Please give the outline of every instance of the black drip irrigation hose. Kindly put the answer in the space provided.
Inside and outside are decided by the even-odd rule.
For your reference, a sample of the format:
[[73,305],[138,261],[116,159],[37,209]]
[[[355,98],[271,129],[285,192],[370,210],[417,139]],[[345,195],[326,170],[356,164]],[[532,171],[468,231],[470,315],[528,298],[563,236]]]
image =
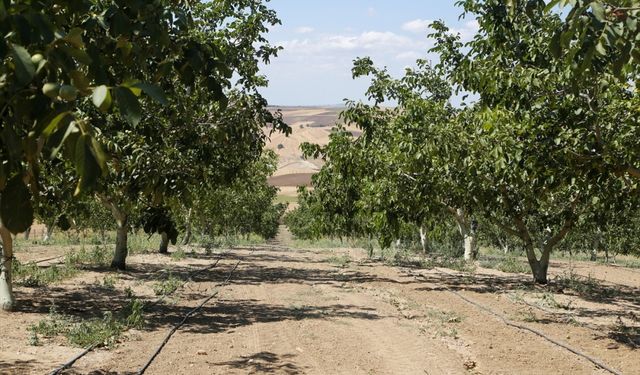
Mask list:
[[[99,344],[93,344],[89,346],[76,356],[70,360],[59,367],[50,372],[49,375],[58,375],[64,370],[71,368],[78,360],[86,355],[95,349]],[[221,253],[213,264],[201,269],[194,271],[188,275],[186,279],[174,292],[183,287],[194,276],[203,272],[208,271],[216,267],[222,258],[225,253]],[[167,296],[173,293],[163,295],[145,307],[146,308],[152,307],[163,301]]]
[[[530,332],[560,347],[565,349],[574,354],[582,358],[587,360],[598,367],[615,375],[623,375],[621,372],[610,367],[598,359],[590,356],[570,347],[570,346],[552,338],[540,331],[511,321],[502,315],[464,296],[458,292],[445,287],[445,290],[455,295],[464,301],[486,312],[487,313],[496,317],[508,326]],[[452,276],[456,275],[439,269],[433,269],[439,272]],[[425,277],[419,274],[416,276]]]
[[97,345],[98,344],[93,344],[87,348],[82,352],[66,363],[52,371],[49,375],[57,375],[64,370],[68,369],[74,365],[76,361],[83,357],[94,349]]
[[[167,334],[156,350],[151,356],[144,366],[136,373],[139,375],[144,374],[149,367],[160,353],[165,346],[176,331],[185,324],[188,319],[195,314],[207,303],[218,296],[219,291],[215,290],[211,295],[204,300],[196,307],[188,312],[179,323],[172,328]],[[223,283],[216,285],[216,287],[224,286],[228,284],[234,272],[242,261],[240,258],[234,266]]]
[[[208,271],[216,267],[219,262],[224,254],[225,253],[221,253],[214,263],[211,265],[196,271],[188,275],[186,279],[174,292],[183,287],[195,276],[203,272]],[[167,297],[173,293],[164,294],[159,298],[144,307],[148,308],[152,307],[163,301]]]

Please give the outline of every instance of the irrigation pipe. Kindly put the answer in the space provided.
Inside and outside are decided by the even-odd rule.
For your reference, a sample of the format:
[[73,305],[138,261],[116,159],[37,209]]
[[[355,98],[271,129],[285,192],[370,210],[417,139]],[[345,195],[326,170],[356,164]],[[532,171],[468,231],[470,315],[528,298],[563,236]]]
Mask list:
[[[195,314],[207,303],[213,299],[218,295],[219,291],[215,290],[211,295],[204,300],[196,307],[188,312],[181,321],[170,330],[154,353],[151,356],[147,362],[136,374],[140,375],[144,374],[148,368],[153,362],[160,353],[165,346],[176,331],[185,324],[189,317],[193,316]],[[223,283],[217,285],[217,287],[223,286],[228,284],[231,277],[238,266],[241,262],[241,258],[235,265],[229,273],[227,277]]]
[[177,288],[173,292],[166,294],[164,294],[159,298],[152,302],[145,307],[152,307],[163,301],[166,297],[172,294],[179,289],[185,286],[192,278],[194,276],[206,271],[208,271],[216,267],[219,262],[222,258],[225,253],[221,253],[213,264],[201,269],[187,275],[187,277],[183,283]]
[[[194,276],[198,274],[212,269],[216,267],[219,262],[226,253],[221,253],[213,264],[201,269],[194,271],[186,276],[187,277],[183,283],[171,293],[167,294],[163,294],[162,296],[146,306],[148,308],[156,305],[165,299],[169,295],[173,294],[173,293],[181,288]],[[51,372],[49,375],[58,375],[62,371],[72,367],[75,363],[77,361],[95,349],[99,344],[92,344],[72,359],[62,365]]]
[[60,372],[73,366],[77,360],[78,360],[83,357],[94,349],[97,345],[98,344],[93,344],[87,348],[82,352],[69,361],[54,370],[49,374],[52,375],[56,375],[60,373]]
[[[560,347],[561,347],[578,356],[589,361],[598,367],[615,375],[624,375],[619,371],[615,370],[599,360],[570,347],[563,343],[548,336],[542,332],[532,328],[510,321],[502,315],[464,296],[458,292],[445,287],[445,290],[455,295],[466,302],[484,311],[489,314],[494,316],[501,320],[505,325],[530,332]],[[456,275],[438,269],[434,269],[438,272],[450,275]],[[423,275],[419,275],[417,276],[424,277]]]

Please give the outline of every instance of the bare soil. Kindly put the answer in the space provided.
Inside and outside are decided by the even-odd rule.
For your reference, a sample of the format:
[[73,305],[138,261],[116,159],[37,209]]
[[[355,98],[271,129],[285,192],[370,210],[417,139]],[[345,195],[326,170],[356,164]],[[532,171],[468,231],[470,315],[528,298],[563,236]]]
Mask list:
[[[267,245],[255,248],[238,248],[207,256],[199,251],[179,261],[156,254],[131,256],[129,270],[121,274],[95,268],[57,285],[40,288],[16,287],[19,308],[13,313],[0,313],[0,330],[5,338],[0,343],[0,374],[45,374],[82,351],[69,346],[62,338],[43,340],[43,346],[28,345],[28,326],[46,318],[52,303],[60,313],[84,318],[99,316],[105,311],[115,311],[127,301],[123,290],[129,286],[138,297],[151,301],[156,299],[151,286],[166,272],[185,278],[192,272],[212,264],[221,256],[218,266],[193,277],[184,287],[146,313],[146,328],[127,332],[115,349],[99,349],[82,358],[66,374],[134,374],[150,357],[170,329],[192,309],[217,290],[219,294],[179,329],[149,368],[147,374],[543,374],[607,374],[592,363],[532,333],[509,326],[495,316],[455,295],[454,291],[512,321],[537,330],[624,373],[639,374],[640,316],[640,274],[635,270],[584,263],[554,262],[552,273],[559,275],[569,271],[595,279],[589,290],[576,291],[558,287],[558,283],[545,287],[532,286],[529,275],[504,273],[479,267],[473,274],[438,268],[432,270],[399,267],[366,260],[364,251],[353,249],[296,249]],[[116,289],[105,289],[100,282],[107,276],[117,278]],[[228,285],[219,286],[238,262]]]

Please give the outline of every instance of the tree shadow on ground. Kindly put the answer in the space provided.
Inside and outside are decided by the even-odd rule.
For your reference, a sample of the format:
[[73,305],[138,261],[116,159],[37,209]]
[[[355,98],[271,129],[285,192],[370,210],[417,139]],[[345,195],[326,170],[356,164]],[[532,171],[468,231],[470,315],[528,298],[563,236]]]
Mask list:
[[632,327],[621,325],[619,325],[610,332],[607,337],[613,340],[634,350],[640,348],[640,327]]
[[525,281],[521,275],[492,275],[461,273],[448,273],[438,272],[436,273],[407,273],[413,276],[418,276],[420,281],[430,285],[417,289],[428,291],[442,291],[446,290],[463,291],[470,291],[478,293],[496,293],[514,291],[526,291],[549,292],[574,296],[590,302],[615,305],[623,309],[628,309],[640,311],[640,289],[622,285],[608,285],[593,279],[582,278],[569,282],[562,278],[556,277],[546,285],[535,284],[531,281]]
[[243,356],[236,360],[224,362],[212,363],[214,365],[219,366],[223,366],[244,371],[246,373],[256,373],[261,374],[280,373],[291,374],[291,375],[304,373],[305,371],[292,362],[295,355],[289,354],[279,355],[269,352],[261,352],[248,356]]
[[32,373],[34,367],[38,366],[38,362],[34,360],[17,360],[10,362],[4,360],[0,360],[0,374],[27,374]]
[[[212,300],[209,305],[205,305],[200,311],[189,318],[182,330],[188,332],[202,334],[225,332],[233,329],[258,323],[267,323],[287,321],[314,320],[331,320],[340,318],[374,320],[386,318],[386,316],[380,315],[374,309],[351,305],[343,305],[339,304],[319,306],[301,305],[290,305],[264,304],[252,299],[244,300]],[[150,313],[145,330],[151,331],[172,326],[179,322],[192,308],[184,306],[162,305]]]
[[624,345],[636,350],[640,345],[640,328],[621,325],[613,328],[610,321],[610,317],[623,316],[635,322],[640,323],[640,301],[638,297],[640,293],[640,289],[620,285],[612,286],[586,280],[587,287],[583,288],[574,286],[577,290],[569,288],[568,284],[557,278],[553,280],[546,286],[537,285],[532,282],[524,282],[520,276],[471,274],[442,272],[420,273],[414,271],[407,273],[427,285],[415,289],[421,291],[464,291],[485,294],[519,292],[555,293],[574,297],[597,304],[586,307],[571,307],[554,311],[538,308],[546,317],[535,319],[535,323],[546,324],[574,324],[578,323],[574,318],[579,318],[597,321],[588,325],[593,331],[609,332],[608,337]]
[[133,375],[138,373],[135,371],[128,371],[124,372],[120,371],[119,372],[103,370],[95,370],[88,372],[80,372],[72,368],[60,372],[60,374],[67,375]]

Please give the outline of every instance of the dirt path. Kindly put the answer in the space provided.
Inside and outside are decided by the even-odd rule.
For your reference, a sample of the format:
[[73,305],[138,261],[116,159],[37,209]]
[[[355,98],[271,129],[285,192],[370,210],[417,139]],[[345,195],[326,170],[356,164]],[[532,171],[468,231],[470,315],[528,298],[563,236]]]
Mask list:
[[[609,300],[597,301],[554,293],[556,299],[571,298],[579,308],[565,311],[560,308],[533,309],[520,300],[538,303],[536,296],[544,291],[523,287],[522,276],[480,271],[472,275],[445,270],[412,270],[366,262],[358,251],[350,250],[292,250],[272,245],[256,249],[237,249],[229,252],[215,269],[200,274],[179,291],[176,298],[161,304],[147,315],[148,323],[145,330],[129,332],[126,339],[113,350],[99,350],[84,357],[67,373],[118,374],[134,372],[144,364],[173,325],[192,308],[217,289],[220,294],[175,334],[148,370],[147,374],[263,374],[605,374],[591,363],[531,333],[507,326],[501,320],[453,295],[453,290],[517,322],[545,332],[551,337],[599,359],[626,374],[640,374],[640,360],[632,345],[625,345],[608,334],[620,305],[638,314],[640,307],[634,299],[621,295]],[[26,308],[12,317],[13,326],[0,319],[0,329],[10,331],[10,341],[0,344],[0,373],[44,373],[80,351],[60,345],[26,347],[26,326],[42,318],[45,308],[35,309]],[[117,290],[129,285],[140,297],[153,298],[149,283],[153,275],[168,267],[179,275],[212,263],[214,256],[202,255],[167,264],[167,258],[157,255],[140,255],[131,258],[132,271],[119,276]],[[53,289],[58,300],[69,301],[86,293],[91,294],[90,303],[98,309],[119,303],[117,291],[110,298],[80,288],[82,281],[101,276],[90,272]],[[239,259],[240,264],[233,274],[230,285],[217,287]],[[624,287],[637,291],[638,286],[625,279]],[[571,317],[579,323],[573,325],[566,317]],[[29,291],[19,288],[23,298]],[[61,305],[67,312],[74,307]]]

